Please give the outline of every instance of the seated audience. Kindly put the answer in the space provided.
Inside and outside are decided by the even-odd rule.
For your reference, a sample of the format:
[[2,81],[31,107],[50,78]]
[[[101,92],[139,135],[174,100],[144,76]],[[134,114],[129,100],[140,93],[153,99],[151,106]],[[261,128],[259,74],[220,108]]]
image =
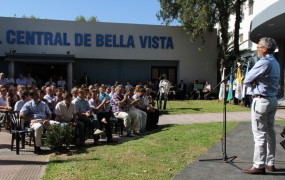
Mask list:
[[26,86],[22,85],[17,85],[17,93],[20,97],[22,92],[22,91],[27,90]]
[[46,91],[45,89],[46,93],[44,97],[42,97],[46,100],[45,101],[49,107],[52,112],[54,112],[54,110],[56,103],[54,100],[55,96],[54,95],[53,89],[50,87],[46,87]]
[[28,93],[32,98],[32,100],[31,100],[24,104],[24,105],[20,111],[20,118],[22,118],[30,123],[30,127],[34,129],[35,131],[35,150],[37,154],[41,151],[42,141],[41,143],[42,134],[44,129],[49,129],[50,125],[59,124],[59,123],[53,120],[51,120],[52,114],[47,104],[39,99],[39,94],[36,90],[32,90]]
[[140,108],[146,112],[147,112],[147,118],[146,129],[149,130],[155,129],[159,127],[158,126],[157,124],[159,119],[159,112],[158,110],[153,107],[155,107],[155,103],[151,95],[151,90],[148,88],[144,89],[141,89],[140,92],[139,96],[141,96],[141,100],[139,102]]
[[53,78],[50,77],[49,79],[45,84],[46,87],[51,86],[55,86],[56,85],[54,81],[53,83]]
[[124,95],[122,95],[123,90],[123,86],[121,85],[117,85],[115,89],[115,92],[111,98],[111,104],[113,113],[116,118],[123,119],[125,128],[126,128],[127,134],[127,136],[132,136],[132,131],[135,136],[137,134],[136,129],[139,119],[139,114],[134,111],[130,111],[129,107],[129,103],[128,96],[129,98],[129,93],[127,93]]
[[22,90],[21,96],[21,100],[17,101],[14,107],[14,111],[20,111],[24,104],[29,101],[31,100],[31,98],[28,91],[24,90],[23,92]]
[[106,109],[105,107],[107,102],[107,97],[103,98],[103,100],[99,100],[98,96],[99,92],[97,89],[93,89],[92,91],[91,89],[91,99],[88,101],[91,109],[97,116],[98,119],[100,123],[100,127],[101,131],[105,126],[106,132],[107,142],[117,142],[117,140],[113,138],[112,133],[111,124],[110,119],[113,115],[111,111]]
[[56,121],[60,122],[63,125],[68,125],[76,127],[75,131],[76,137],[76,145],[79,146],[84,146],[85,144],[84,125],[84,124],[76,119],[76,116],[75,105],[71,103],[72,99],[72,94],[67,92],[63,95],[63,100],[57,103],[56,108],[55,106]]
[[92,136],[93,136],[94,142],[94,144],[98,143],[98,135],[99,135],[105,132],[99,129],[99,125],[98,118],[97,120],[95,115],[94,117],[88,102],[85,98],[86,93],[84,89],[80,88],[78,90],[78,95],[74,100],[73,98],[72,102],[75,106],[75,111],[79,121],[80,121],[84,124],[85,130],[85,137],[88,138]]
[[[8,105],[7,104],[7,89],[4,87],[3,86],[0,90],[0,109],[3,110],[8,110],[10,109]],[[10,125],[9,127],[9,123],[6,122],[7,117],[5,116],[8,114],[0,112],[0,124],[4,124],[5,125],[5,129],[9,129]]]
[[6,79],[7,79],[7,84],[11,84],[15,85],[15,81],[13,76],[10,72],[10,75],[9,73]]
[[191,99],[196,100],[201,98],[201,92],[203,89],[203,84],[199,84],[198,80],[195,80],[193,84],[192,83],[191,92]]
[[63,96],[64,92],[65,91],[61,88],[58,88],[54,91],[56,91],[55,94],[56,94],[53,99],[55,105],[56,107],[56,104],[64,100]]
[[36,85],[36,81],[35,80],[31,75],[29,72],[27,75],[27,87],[34,87]]
[[181,80],[178,86],[178,98],[182,100],[184,100],[187,92],[187,85],[183,82],[185,81]]
[[62,88],[63,89],[67,88],[66,87],[66,82],[63,78],[63,76],[59,76],[59,78],[57,82],[57,86]]
[[99,89],[100,94],[99,95],[99,100],[102,101],[104,99],[106,99],[106,104],[105,102],[104,107],[106,111],[110,111],[111,109],[110,100],[110,96],[107,94],[104,86],[100,86]]
[[5,74],[4,73],[0,73],[0,85],[4,85],[8,84],[8,80],[5,78]]
[[16,80],[16,84],[19,85],[27,86],[27,80],[25,76],[22,75],[24,74],[19,74],[19,76]]
[[112,96],[115,92],[115,88],[116,87],[112,86],[110,88],[110,93],[108,94],[111,99]]
[[132,89],[132,86],[130,82],[131,81],[127,81],[125,87],[126,92],[128,92],[131,87]]
[[208,97],[204,97],[206,95],[211,91],[211,83],[210,85],[208,81],[205,81],[204,87],[202,93],[203,93],[204,100],[206,98]]
[[10,109],[14,109],[14,107],[16,103],[16,102],[20,100],[20,97],[17,93],[17,91],[15,87],[13,86],[8,90],[7,105],[9,108]]
[[141,133],[143,133],[145,131],[148,117],[146,112],[146,108],[142,105],[144,92],[144,88],[140,88],[140,86],[136,86],[136,92],[134,95],[134,89],[132,88],[129,89],[130,95],[132,97],[128,98],[132,101],[134,107],[130,110],[136,111],[141,114],[140,123],[138,123],[138,128]]

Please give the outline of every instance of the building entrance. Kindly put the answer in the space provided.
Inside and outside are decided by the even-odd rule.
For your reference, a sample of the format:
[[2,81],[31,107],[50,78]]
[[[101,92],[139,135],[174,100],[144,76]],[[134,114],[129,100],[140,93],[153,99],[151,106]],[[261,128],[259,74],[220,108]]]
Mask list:
[[46,82],[47,82],[51,77],[56,84],[58,80],[61,75],[66,81],[67,69],[67,65],[65,64],[51,64],[49,63],[45,64],[41,64],[29,63],[31,64],[26,64],[25,72],[25,74],[30,73],[31,73],[32,77],[34,78],[38,81],[38,85],[42,86]]

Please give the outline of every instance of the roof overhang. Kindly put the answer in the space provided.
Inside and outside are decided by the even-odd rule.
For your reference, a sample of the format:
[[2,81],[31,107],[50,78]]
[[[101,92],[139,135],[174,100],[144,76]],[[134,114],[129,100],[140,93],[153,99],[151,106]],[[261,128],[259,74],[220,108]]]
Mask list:
[[250,38],[252,42],[258,43],[259,39],[262,37],[270,37],[275,39],[276,40],[281,39],[285,39],[285,32],[284,34],[285,28],[285,2],[284,0],[280,0],[278,1],[267,8],[254,17],[254,18],[251,23],[250,31]]
[[7,53],[4,55],[6,55],[4,59],[6,61],[12,61],[23,62],[27,62],[46,63],[67,63],[71,62],[71,63],[75,62],[75,57],[74,55],[62,54],[42,54],[24,53]]

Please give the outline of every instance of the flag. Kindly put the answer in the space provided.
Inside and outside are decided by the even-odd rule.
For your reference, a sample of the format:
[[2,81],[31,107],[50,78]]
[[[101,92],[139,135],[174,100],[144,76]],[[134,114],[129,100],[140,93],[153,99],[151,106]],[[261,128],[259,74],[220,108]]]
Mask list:
[[233,91],[233,82],[232,71],[231,69],[229,84],[229,89],[228,93],[227,100],[228,101],[234,98],[232,97]]
[[243,87],[242,82],[242,76],[240,67],[240,63],[238,63],[237,77],[236,81],[237,83],[235,93],[235,97],[240,100],[242,99],[242,88],[243,90],[242,85]]
[[[225,82],[221,83],[219,93],[219,100],[221,100],[225,98],[225,83],[223,83]],[[221,82],[224,80],[225,76],[225,68],[223,68],[223,74],[222,72]]]
[[[244,84],[243,86],[242,97],[244,98],[248,92],[248,86],[247,88]],[[249,70],[249,66],[250,64],[248,60],[245,76],[246,76]]]

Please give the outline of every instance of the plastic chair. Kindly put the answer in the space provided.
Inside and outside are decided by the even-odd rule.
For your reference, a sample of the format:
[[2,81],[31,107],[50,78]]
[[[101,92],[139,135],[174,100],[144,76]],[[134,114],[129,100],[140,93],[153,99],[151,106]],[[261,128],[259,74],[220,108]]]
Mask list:
[[15,139],[16,141],[16,154],[19,155],[20,143],[21,140],[22,148],[25,148],[25,140],[26,134],[29,135],[30,139],[29,141],[29,145],[31,145],[31,140],[33,139],[35,145],[34,130],[35,129],[29,128],[25,128],[24,125],[24,120],[20,119],[19,116],[19,111],[9,112],[10,120],[11,120],[10,123],[12,137],[11,144],[11,151],[13,150],[14,144]]
[[113,126],[114,128],[115,126],[115,133],[118,134],[118,129],[119,127],[120,129],[120,133],[119,135],[123,136],[121,135],[123,135],[124,127],[123,119],[115,118],[117,117],[113,116],[110,118],[110,121]]

